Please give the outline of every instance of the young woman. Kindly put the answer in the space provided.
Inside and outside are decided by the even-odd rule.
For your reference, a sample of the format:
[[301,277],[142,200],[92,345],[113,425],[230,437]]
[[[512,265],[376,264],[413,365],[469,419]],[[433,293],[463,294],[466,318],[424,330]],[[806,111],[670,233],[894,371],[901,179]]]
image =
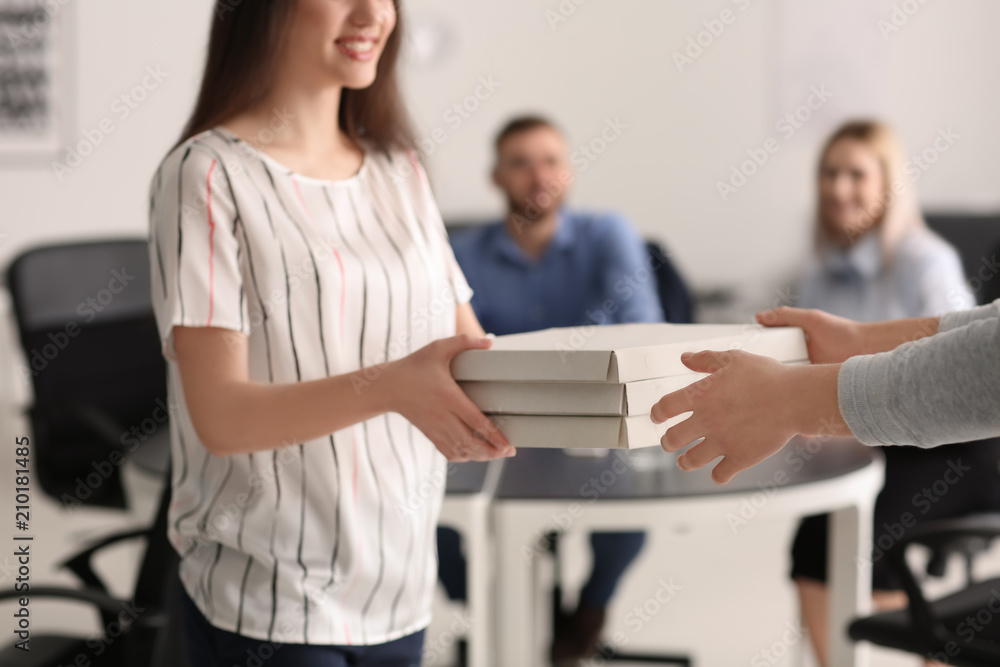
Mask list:
[[173,493],[168,536],[181,557],[187,651],[194,667],[245,664],[251,655],[271,666],[419,665],[435,579],[434,537],[447,460],[484,460],[514,453],[507,442],[461,391],[448,372],[451,358],[462,350],[489,346],[468,303],[471,294],[451,251],[423,168],[416,162],[395,76],[402,31],[394,0],[263,0],[241,3],[217,2],[201,93],[181,141],[164,160],[152,183],[150,235],[154,306],[168,367],[173,419]]
[[[912,184],[904,182],[903,153],[891,130],[880,122],[848,122],[833,134],[822,150],[818,172],[818,204],[816,230],[818,255],[801,285],[798,305],[863,322],[939,315],[946,311],[972,307],[975,301],[965,286],[960,260],[955,250],[923,224]],[[875,507],[875,526],[892,524],[909,510],[921,521],[959,516],[1000,508],[1000,474],[996,471],[1000,455],[996,442],[962,444],[928,451],[915,447],[885,447],[886,481]],[[805,518],[799,527],[792,550],[792,576],[797,586],[803,617],[821,665],[827,664],[827,557],[828,515]],[[911,498],[933,484],[957,457],[973,466],[960,487],[927,508],[914,508]],[[886,557],[875,560],[872,571],[876,607],[884,609],[906,605],[900,583],[890,573]]]
[[[692,389],[666,394],[650,411],[655,424],[689,411],[692,416],[667,430],[661,443],[668,452],[702,440],[677,458],[683,470],[699,469],[722,457],[711,474],[719,484],[779,451],[794,435],[823,436],[852,435],[866,445],[886,447],[886,486],[877,502],[875,526],[910,510],[922,520],[999,507],[996,438],[1000,436],[1000,299],[986,306],[940,314],[940,310],[961,307],[964,298],[953,253],[922,227],[910,185],[903,183],[898,160],[885,160],[890,142],[884,127],[849,126],[826,147],[820,175],[823,250],[831,254],[803,286],[802,300],[868,320],[882,315],[908,318],[882,322],[860,322],[816,309],[782,308],[757,315],[761,325],[803,327],[812,365],[794,367],[741,351],[682,354],[682,362],[693,371],[711,373]],[[803,608],[821,663],[826,661],[825,611],[826,605],[824,546],[805,524],[796,541],[795,566]],[[913,495],[948,471],[947,460],[960,457],[971,468],[970,477],[924,514],[912,502]],[[894,588],[880,561],[873,567],[875,587]],[[948,443],[964,443],[959,450],[925,451]],[[901,605],[899,594],[882,598],[888,607]]]

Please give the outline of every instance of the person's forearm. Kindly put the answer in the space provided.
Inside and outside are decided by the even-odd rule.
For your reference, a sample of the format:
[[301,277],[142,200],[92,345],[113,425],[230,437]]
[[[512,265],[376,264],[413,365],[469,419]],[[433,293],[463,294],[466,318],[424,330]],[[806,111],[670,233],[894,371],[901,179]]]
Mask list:
[[893,350],[901,344],[936,334],[938,332],[940,317],[927,317],[869,323],[859,323],[859,346],[858,354],[873,354]]
[[211,412],[198,421],[206,432],[198,434],[207,448],[216,457],[274,449],[319,438],[391,410],[393,406],[391,383],[385,375],[391,364],[371,367],[347,374],[298,383],[276,384],[253,382],[235,382],[216,387],[214,398],[204,407]]
[[852,432],[862,442],[872,445],[904,444],[930,447],[948,443],[963,442],[1000,435],[1000,318],[980,318],[968,324],[881,354],[854,357],[842,364],[838,381],[841,412]]
[[787,373],[787,381],[783,389],[785,396],[782,401],[785,415],[779,418],[787,420],[799,434],[809,436],[850,436],[851,432],[841,414],[838,401],[838,377],[841,364],[818,364],[814,365],[790,366]]
[[478,319],[470,303],[466,303],[456,306],[456,334],[464,334],[478,338],[484,336],[485,332]]

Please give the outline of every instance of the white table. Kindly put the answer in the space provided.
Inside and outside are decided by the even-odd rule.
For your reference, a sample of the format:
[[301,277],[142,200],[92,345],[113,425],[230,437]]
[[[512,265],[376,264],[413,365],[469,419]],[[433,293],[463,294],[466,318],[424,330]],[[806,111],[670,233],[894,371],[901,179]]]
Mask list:
[[491,526],[491,507],[503,468],[504,460],[496,460],[486,463],[471,463],[452,464],[438,524],[456,530],[462,537],[463,551],[467,564],[467,608],[472,621],[467,638],[469,667],[491,667],[493,657],[494,561],[493,557],[494,541]]
[[[754,520],[785,519],[826,512],[832,513],[829,542],[831,607],[829,613],[831,660],[833,667],[865,667],[869,663],[867,646],[850,642],[845,629],[852,618],[871,611],[871,569],[856,566],[871,544],[874,501],[884,482],[884,465],[880,456],[851,438],[836,438],[823,443],[799,439],[773,458],[743,473],[726,487],[712,483],[708,469],[687,474],[671,466],[655,470],[625,469],[594,503],[579,496],[582,483],[610,468],[614,459],[586,459],[566,456],[561,450],[523,450],[507,461],[494,506],[499,586],[496,665],[526,667],[545,664],[544,650],[534,633],[535,627],[549,620],[534,618],[535,587],[532,551],[538,536],[554,529],[553,515],[570,515],[573,502],[586,508],[572,519],[571,531],[641,530],[688,525],[726,525],[728,513],[739,515],[743,502],[761,490],[757,483],[776,482],[776,489],[758,509]],[[813,455],[796,471],[786,457],[794,451]],[[774,549],[787,550],[788,545],[779,544]]]

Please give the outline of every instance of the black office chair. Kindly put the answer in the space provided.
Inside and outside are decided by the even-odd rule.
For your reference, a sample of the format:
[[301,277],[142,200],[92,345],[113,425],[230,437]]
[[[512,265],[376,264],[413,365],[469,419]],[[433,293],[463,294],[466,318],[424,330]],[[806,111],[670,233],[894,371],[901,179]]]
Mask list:
[[898,576],[909,599],[907,608],[855,620],[849,627],[849,634],[852,639],[932,658],[944,663],[964,667],[990,667],[1000,664],[1000,577],[975,583],[970,579],[962,590],[929,602],[905,560],[906,548],[914,543],[926,546],[936,553],[952,552],[965,554],[985,550],[991,541],[1000,536],[1000,514],[985,514],[957,519],[928,522],[912,528],[887,555],[889,565]]
[[957,249],[961,258],[965,275],[976,289],[975,294],[978,303],[983,304],[1000,297],[1000,274],[993,260],[1000,251],[1000,215],[977,215],[950,213],[928,213],[925,217],[929,227],[940,235]]
[[[32,586],[29,595],[32,603],[42,598],[81,602],[99,611],[103,632],[94,643],[93,638],[51,634],[31,635],[29,653],[10,645],[0,650],[0,665],[18,665],[22,667],[54,667],[58,665],[88,664],[98,667],[185,667],[188,663],[184,655],[180,625],[180,582],[177,575],[179,557],[167,538],[167,519],[171,496],[170,474],[168,468],[155,519],[149,528],[124,532],[101,539],[62,563],[80,579],[83,588]],[[147,544],[132,598],[120,599],[112,595],[105,584],[95,572],[92,563],[94,556],[107,547],[138,538],[146,538]],[[6,589],[0,593],[0,605],[25,594]],[[82,654],[89,662],[76,662]]]
[[28,365],[21,377],[29,379],[35,396],[28,413],[32,432],[33,462],[42,490],[67,505],[92,505],[121,508],[126,506],[119,465],[125,453],[132,457],[152,452],[159,463],[152,468],[161,476],[169,452],[168,430],[163,423],[137,441],[122,439],[127,430],[165,412],[162,407],[166,394],[166,371],[151,303],[149,259],[146,240],[113,240],[45,246],[27,251],[13,261],[6,273],[19,335]]
[[645,244],[652,264],[655,270],[657,290],[666,321],[672,323],[685,324],[694,322],[694,308],[693,297],[686,283],[670,259],[668,253],[662,244],[654,240],[646,240]]

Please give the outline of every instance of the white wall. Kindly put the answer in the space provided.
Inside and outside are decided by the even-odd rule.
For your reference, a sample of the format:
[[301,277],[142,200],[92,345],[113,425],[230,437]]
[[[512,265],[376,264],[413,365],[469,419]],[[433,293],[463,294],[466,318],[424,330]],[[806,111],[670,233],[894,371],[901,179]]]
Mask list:
[[[596,137],[608,117],[621,117],[629,126],[618,141],[578,178],[573,201],[581,205],[623,209],[643,232],[663,238],[696,285],[777,281],[793,268],[807,244],[813,165],[822,133],[841,120],[833,103],[816,114],[811,126],[781,144],[781,148],[750,182],[724,203],[716,190],[716,182],[729,176],[730,166],[776,133],[774,123],[793,108],[781,108],[780,47],[799,26],[782,24],[782,0],[739,0],[632,0],[602,1],[508,0],[502,3],[428,0],[410,4],[416,19],[451,26],[456,34],[454,52],[436,67],[415,67],[408,78],[414,110],[426,136],[435,127],[449,128],[441,114],[473,91],[477,76],[492,75],[503,85],[430,157],[441,206],[450,215],[496,214],[500,203],[488,185],[489,141],[507,116],[531,108],[549,113],[568,129],[574,146]],[[836,58],[847,60],[863,37],[885,48],[884,76],[874,82],[885,91],[885,112],[913,153],[929,146],[938,127],[952,126],[962,137],[918,182],[925,205],[958,209],[1000,209],[1000,123],[1000,87],[993,81],[1000,62],[1000,44],[994,30],[1000,20],[1000,3],[984,0],[927,0],[907,23],[883,41],[875,19],[892,17],[892,0],[863,0],[865,19],[849,42],[838,42],[825,30],[802,36]],[[670,56],[728,7],[737,18],[693,64],[680,73]],[[576,4],[576,11],[552,30],[545,11]],[[834,91],[839,101],[854,95],[849,79]],[[837,6],[812,0],[786,0],[790,3]]]
[[[834,105],[821,110],[807,128],[784,143],[759,173],[725,203],[715,185],[745,153],[775,134],[774,122],[789,109],[778,103],[789,90],[778,73],[784,32],[799,29],[782,23],[782,0],[504,0],[411,0],[407,6],[414,25],[451,34],[450,47],[433,62],[410,64],[405,81],[421,137],[440,127],[447,140],[427,156],[445,215],[479,217],[499,213],[499,201],[487,181],[492,134],[510,114],[532,109],[549,113],[566,127],[575,146],[597,137],[608,118],[620,118],[628,126],[617,141],[578,177],[572,201],[578,205],[623,209],[643,232],[665,240],[695,284],[769,285],[795,268],[806,245],[813,162],[820,132],[837,121]],[[70,1],[77,28],[75,141],[107,117],[117,128],[80,167],[60,183],[50,167],[0,168],[0,201],[3,205],[0,263],[30,244],[66,238],[145,233],[147,183],[159,159],[174,141],[194,100],[211,14],[207,0],[141,3],[118,0]],[[887,50],[887,114],[913,152],[929,146],[938,127],[952,126],[962,137],[919,181],[925,205],[961,209],[1000,210],[1000,123],[1000,87],[995,83],[1000,51],[993,29],[1000,24],[1000,4],[991,0],[907,0],[921,9],[885,42]],[[679,73],[670,56],[728,7],[737,18],[692,65]],[[116,99],[142,80],[146,66],[161,67],[169,75],[129,117],[121,120],[110,108]],[[492,77],[502,85],[456,130],[443,114],[475,91],[479,76]],[[545,12],[573,6],[576,10],[553,30]],[[877,8],[865,16],[891,17],[892,0],[864,0]],[[853,42],[825,44],[827,53],[851,53]],[[819,30],[811,39],[822,44],[831,37]],[[870,19],[858,30],[876,32]]]

